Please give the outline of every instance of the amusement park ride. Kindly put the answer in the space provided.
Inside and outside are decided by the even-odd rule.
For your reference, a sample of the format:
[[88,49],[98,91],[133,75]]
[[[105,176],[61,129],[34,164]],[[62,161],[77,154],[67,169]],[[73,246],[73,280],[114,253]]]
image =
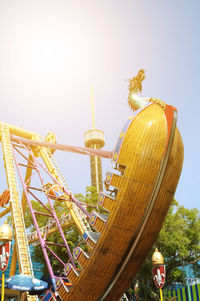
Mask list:
[[[10,275],[14,275],[16,271],[16,263],[18,262],[20,274],[33,275],[33,270],[29,248],[30,243],[37,242],[41,247],[53,286],[53,292],[48,291],[43,300],[56,300],[56,295],[62,300],[112,301],[119,300],[132,281],[156,239],[174,195],[182,167],[183,157],[183,146],[181,137],[176,126],[177,116],[177,109],[156,98],[143,98],[138,95],[144,75],[144,71],[140,70],[137,76],[129,80],[129,104],[133,111],[132,116],[128,119],[121,132],[113,152],[90,148],[90,143],[85,142],[86,148],[61,145],[56,143],[54,135],[50,134],[44,139],[38,134],[1,122],[0,131],[8,190],[1,199],[2,210],[0,214],[1,219],[7,214],[11,213],[15,241],[14,245],[10,271]],[[53,157],[53,153],[57,149],[71,151],[96,157],[111,159],[113,171],[107,172],[105,182],[105,190],[99,192],[98,205],[96,209],[91,212],[86,205],[79,202],[72,193]],[[84,249],[79,245],[71,250],[63,229],[69,227],[75,225],[84,243]],[[35,231],[27,235],[24,218],[27,203],[31,214]],[[65,262],[51,248],[55,245],[65,248],[68,255]],[[56,202],[64,202],[66,209],[66,214],[60,218],[56,214],[55,206]],[[59,274],[53,270],[51,263],[51,256],[57,259],[63,267],[63,271]],[[50,222],[41,229],[38,224],[38,218],[42,216],[48,218]],[[44,208],[43,212],[37,212],[32,205],[32,198]],[[62,244],[50,240],[52,233],[56,233],[62,240]],[[38,296],[26,292],[27,300],[38,300]]]

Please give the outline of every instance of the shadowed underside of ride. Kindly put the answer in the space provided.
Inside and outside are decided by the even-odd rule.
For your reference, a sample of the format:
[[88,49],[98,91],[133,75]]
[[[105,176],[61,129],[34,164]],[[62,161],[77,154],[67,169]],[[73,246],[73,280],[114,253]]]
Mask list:
[[[59,170],[55,165],[52,156],[46,147],[56,148],[56,144],[45,142],[42,147],[37,145],[42,141],[34,133],[28,134],[17,128],[1,123],[2,140],[8,185],[11,196],[10,207],[15,235],[16,255],[22,273],[32,274],[31,265],[29,254],[23,263],[20,254],[22,248],[28,250],[28,242],[23,221],[24,203],[29,199],[28,194],[30,190],[26,193],[26,187],[22,185],[24,190],[21,201],[16,192],[16,185],[13,165],[17,163],[12,154],[13,141],[29,151],[29,162],[36,170],[37,162],[35,156],[37,147],[37,155],[42,158],[54,184],[60,184],[68,211],[71,216],[71,222],[75,224],[87,246],[87,251],[83,251],[80,247],[76,247],[71,254],[69,262],[64,263],[64,269],[65,277],[55,277],[52,270],[50,274],[55,280],[55,287],[62,300],[85,300],[89,301],[102,300],[118,300],[129,286],[156,239],[174,195],[182,167],[183,157],[183,146],[181,137],[176,126],[177,112],[175,108],[155,99],[145,99],[136,109],[124,126],[112,154],[112,161],[113,171],[107,172],[105,182],[105,191],[100,192],[98,201],[99,207],[104,209],[105,215],[95,210],[91,213],[87,213],[85,207],[80,205],[66,186]],[[46,239],[36,227],[37,237],[41,244],[45,245]],[[58,229],[60,224],[53,211],[49,213],[54,219]],[[26,138],[35,143],[35,146],[28,146],[28,141],[24,141],[19,137]],[[30,177],[26,172],[26,179],[22,180],[22,184],[26,182],[30,185]],[[20,213],[18,219],[16,213],[19,208]],[[80,263],[78,269],[76,262]],[[25,265],[29,266],[25,271]],[[31,300],[32,296],[27,296]],[[62,237],[62,229],[60,231]]]

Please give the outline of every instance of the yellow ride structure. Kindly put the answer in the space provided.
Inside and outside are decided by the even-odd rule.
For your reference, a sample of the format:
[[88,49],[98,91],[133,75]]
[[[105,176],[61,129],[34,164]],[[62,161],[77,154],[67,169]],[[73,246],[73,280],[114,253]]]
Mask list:
[[[13,153],[13,143],[30,150],[24,182],[30,186],[32,172],[34,168],[31,164],[41,157],[49,173],[56,179],[56,183],[67,189],[65,203],[71,218],[69,224],[75,224],[79,232],[88,246],[88,252],[83,251],[78,245],[73,252],[73,259],[79,263],[79,270],[71,263],[66,263],[65,272],[68,283],[61,279],[56,279],[57,292],[62,300],[83,300],[92,301],[101,300],[112,301],[119,300],[132,281],[156,239],[173,198],[181,172],[183,160],[183,143],[179,132],[176,126],[177,110],[171,106],[158,99],[152,98],[140,98],[137,91],[141,89],[141,83],[144,78],[143,70],[140,70],[139,74],[130,81],[129,103],[133,110],[133,115],[128,119],[121,132],[112,155],[112,161],[113,171],[107,172],[105,182],[105,190],[99,193],[98,206],[103,208],[106,214],[102,214],[96,210],[87,216],[76,203],[72,202],[72,194],[53,158],[53,150],[66,148],[55,143],[54,136],[48,135],[45,141],[37,134],[4,123],[0,124],[1,139],[3,150],[8,189],[10,190],[10,205],[0,214],[1,218],[10,211],[11,213],[15,239],[15,245],[10,274],[14,275],[17,260],[19,264],[20,273],[32,275],[33,271],[24,221],[24,215],[27,196],[24,192],[20,195],[15,167],[16,162]],[[27,293],[27,300],[37,300],[37,296],[31,296]],[[103,151],[95,150],[95,155],[102,156]],[[78,153],[90,151],[79,148]]]

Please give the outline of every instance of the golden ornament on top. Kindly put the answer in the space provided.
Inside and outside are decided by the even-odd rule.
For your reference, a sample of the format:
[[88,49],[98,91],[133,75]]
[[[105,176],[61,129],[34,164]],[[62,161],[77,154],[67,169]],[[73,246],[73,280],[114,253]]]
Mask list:
[[154,254],[153,252],[152,261],[152,265],[163,265],[164,263],[164,259],[163,255],[159,252],[157,248],[156,247]]

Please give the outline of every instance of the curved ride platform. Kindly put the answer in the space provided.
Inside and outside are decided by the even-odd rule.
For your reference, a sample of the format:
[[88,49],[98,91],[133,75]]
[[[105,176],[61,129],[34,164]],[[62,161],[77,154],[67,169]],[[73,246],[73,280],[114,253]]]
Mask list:
[[143,109],[137,110],[124,127],[121,133],[114,152],[113,161],[118,173],[107,173],[105,184],[107,188],[107,193],[100,193],[99,204],[109,211],[108,218],[102,227],[98,243],[94,244],[89,260],[85,260],[82,264],[83,269],[81,273],[73,279],[73,286],[67,295],[67,300],[118,300],[123,293],[129,286],[156,239],[174,195],[182,167],[183,157],[183,147],[182,140],[176,125],[176,111],[172,106],[167,106],[165,112],[159,104],[153,103],[149,103]]

